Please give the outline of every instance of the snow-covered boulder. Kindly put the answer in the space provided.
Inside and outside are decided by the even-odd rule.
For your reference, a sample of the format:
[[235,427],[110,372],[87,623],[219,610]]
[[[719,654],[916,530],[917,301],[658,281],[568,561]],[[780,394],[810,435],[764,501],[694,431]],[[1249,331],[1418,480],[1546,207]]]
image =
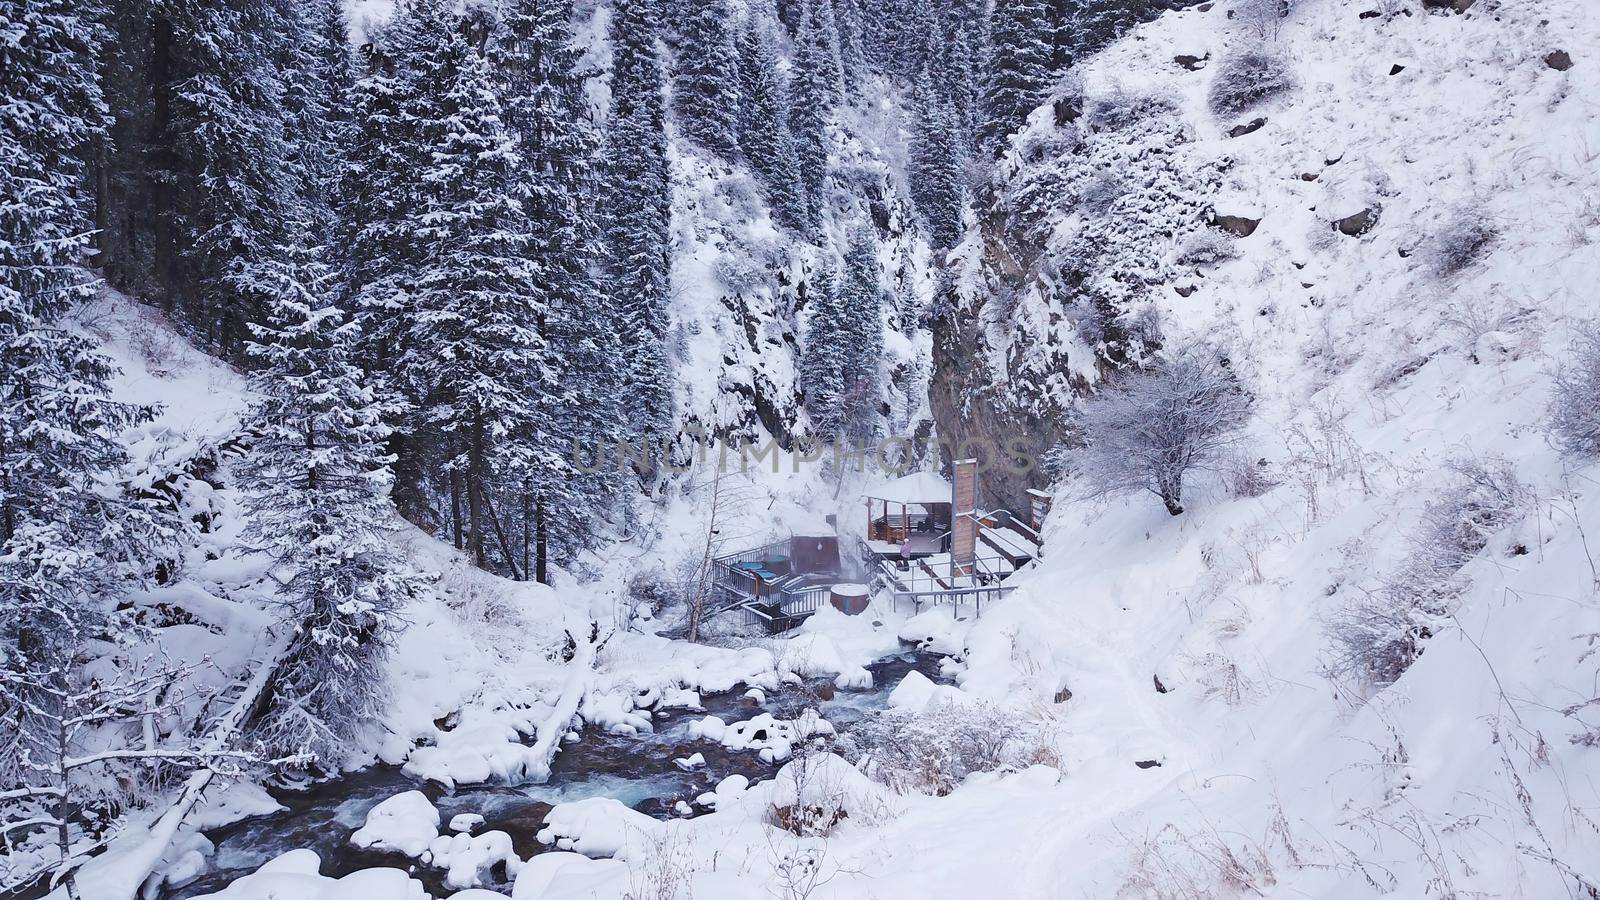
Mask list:
[[697,804],[707,809],[716,810],[739,798],[749,789],[750,781],[745,775],[735,774],[722,779],[713,791],[702,793],[694,800]]
[[890,809],[894,801],[888,789],[876,783],[840,756],[830,753],[810,756],[785,765],[765,790],[767,808],[783,827],[802,835],[826,834],[846,819],[871,819]]
[[547,815],[537,837],[540,842],[562,850],[573,851],[591,857],[625,856],[628,848],[652,837],[664,824],[611,798],[596,797],[575,802],[556,805]]
[[476,836],[465,834],[442,835],[434,838],[420,859],[426,864],[447,870],[446,885],[458,889],[472,888],[481,885],[493,866],[504,865],[507,876],[515,876],[521,863],[520,858],[514,852],[510,836],[502,831],[490,831]]
[[195,900],[430,900],[423,885],[398,868],[374,868],[357,871],[338,879],[319,875],[320,859],[315,852],[302,849],[290,851],[264,864],[255,872],[235,881],[222,891],[201,896]]
[[512,892],[512,900],[558,900],[620,894],[621,890],[606,890],[606,885],[627,888],[628,867],[619,861],[608,859],[592,859],[579,853],[558,851],[539,854],[528,861],[519,871]]
[[386,799],[369,811],[363,826],[351,835],[350,844],[360,848],[393,851],[414,858],[420,856],[439,833],[440,816],[437,810],[421,791],[409,791]]
[[404,766],[405,773],[453,787],[462,784],[479,784],[493,780],[512,781],[522,778],[535,758],[530,748],[522,743],[522,734],[513,723],[502,720],[489,720],[441,734],[435,746],[417,748]]
[[205,803],[186,819],[186,824],[198,831],[210,831],[246,818],[273,813],[286,808],[255,783],[240,782],[228,786],[220,791],[208,792],[205,796]]
[[899,629],[898,636],[900,640],[917,645],[919,649],[937,654],[954,655],[962,653],[968,624],[956,622],[949,610],[937,606],[906,620]]
[[777,762],[790,758],[796,743],[812,736],[834,734],[834,726],[813,710],[804,710],[795,720],[780,720],[768,713],[762,713],[748,720],[730,724],[715,716],[708,716],[689,724],[690,739],[704,739],[714,741],[732,750],[755,751],[764,762]]
[[937,684],[919,672],[913,671],[907,673],[888,697],[887,702],[890,708],[919,713],[951,703],[962,703],[970,699],[963,691],[953,686]]

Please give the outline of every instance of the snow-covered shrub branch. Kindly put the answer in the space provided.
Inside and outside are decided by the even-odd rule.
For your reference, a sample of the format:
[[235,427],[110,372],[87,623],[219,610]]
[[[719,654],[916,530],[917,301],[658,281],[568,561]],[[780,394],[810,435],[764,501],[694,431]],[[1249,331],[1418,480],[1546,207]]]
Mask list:
[[1552,398],[1549,410],[1549,432],[1558,449],[1574,456],[1592,458],[1600,455],[1600,322],[1586,322],[1579,327],[1569,353],[1569,359],[1556,373]]
[[1426,504],[1422,518],[1407,540],[1411,548],[1397,569],[1384,578],[1380,585],[1349,605],[1329,625],[1335,651],[1330,671],[1337,676],[1354,677],[1374,685],[1392,684],[1421,655],[1425,641],[1445,627],[1455,609],[1455,599],[1466,586],[1459,571],[1486,548],[1495,534],[1524,516],[1531,502],[1531,494],[1505,459],[1468,459],[1448,463],[1449,480],[1438,495]]
[[170,665],[152,660],[126,671],[103,667],[92,679],[65,662],[0,670],[0,704],[8,720],[29,719],[35,724],[28,732],[10,728],[0,729],[0,754],[6,761],[0,788],[0,891],[18,888],[50,869],[63,873],[94,847],[116,813],[170,783],[174,775],[203,767],[232,773],[261,759],[255,752],[212,743],[205,734],[204,721],[189,725],[195,709],[206,707],[195,675],[202,665]]
[[[1225,835],[1213,826],[1188,832],[1170,824],[1130,842],[1132,846],[1132,860],[1117,896],[1136,896],[1158,900],[1194,900],[1262,893],[1261,888],[1269,886],[1277,880],[1273,861],[1265,844],[1235,833]],[[1274,829],[1281,827],[1275,819]]]
[[1250,416],[1251,400],[1225,362],[1204,347],[1184,347],[1147,370],[1134,373],[1085,402],[1077,420],[1083,444],[1066,452],[1065,460],[1083,496],[1096,497],[1149,491],[1159,496],[1172,516],[1182,514],[1185,479],[1196,470],[1213,470],[1225,461],[1225,452],[1238,447],[1242,429]]
[[900,793],[921,793],[942,796],[952,792],[969,774],[1057,761],[1046,727],[1035,718],[987,702],[945,703],[925,710],[898,709],[864,719],[840,739],[838,748],[870,777]]

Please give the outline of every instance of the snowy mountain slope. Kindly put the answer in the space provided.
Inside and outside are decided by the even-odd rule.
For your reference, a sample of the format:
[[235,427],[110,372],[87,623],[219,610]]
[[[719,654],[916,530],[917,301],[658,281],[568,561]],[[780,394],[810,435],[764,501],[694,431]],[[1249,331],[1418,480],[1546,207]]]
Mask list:
[[[1543,62],[1550,51],[1600,45],[1580,3],[1506,3],[1456,16],[1361,17],[1368,4],[1327,0],[1297,4],[1273,45],[1293,62],[1298,88],[1241,118],[1268,122],[1238,139],[1206,106],[1214,68],[1189,71],[1172,58],[1210,54],[1213,64],[1255,39],[1224,5],[1165,16],[1083,66],[1084,107],[1156,94],[1164,151],[1121,155],[1126,182],[1150,184],[1151,171],[1192,175],[1181,212],[1158,210],[1157,226],[1122,232],[1157,280],[1147,299],[1168,342],[1202,339],[1224,349],[1258,404],[1241,470],[1200,482],[1183,517],[1168,516],[1153,496],[1085,504],[1064,484],[1047,531],[1046,559],[1011,600],[969,623],[912,623],[902,633],[953,631],[965,658],[962,689],[1059,721],[1059,768],[971,778],[947,797],[900,797],[890,814],[862,815],[821,842],[830,878],[820,893],[836,897],[969,897],[1000,889],[1018,897],[1431,896],[1582,896],[1598,878],[1596,750],[1577,741],[1593,720],[1562,712],[1594,696],[1593,633],[1600,629],[1589,524],[1600,520],[1594,471],[1561,460],[1541,431],[1554,368],[1563,361],[1573,322],[1592,313],[1587,291],[1600,271],[1596,224],[1583,199],[1596,193],[1592,115],[1600,84],[1584,61],[1563,74]],[[1406,563],[1427,505],[1446,495],[1452,461],[1505,459],[1533,498],[1466,568],[1454,618],[1395,685],[1377,692],[1325,676],[1334,651],[1328,625]],[[778,880],[757,805],[664,825],[651,846],[611,846],[628,864],[568,862],[575,896],[621,894],[669,841],[700,896],[744,896],[727,870]],[[1465,212],[1479,212],[1497,236],[1462,272],[1439,274],[1438,240]],[[1188,249],[1207,238],[1207,209],[1262,221],[1201,265]],[[1004,317],[979,320],[1024,351],[1053,312],[1042,294],[1014,330]],[[1090,345],[1062,332],[1074,392],[1101,377]],[[644,824],[589,807],[572,833],[592,840]],[[1054,105],[1038,111],[1018,146],[1058,147]],[[1038,243],[1041,255],[1071,247],[1071,193],[1054,194],[1061,232]],[[1370,233],[1347,237],[1332,225],[1377,203],[1383,211]],[[817,490],[763,476],[771,493],[827,504]],[[1014,167],[1052,165],[1052,157],[1018,155]],[[668,521],[663,533],[692,536],[693,527]]]
[[920,314],[932,292],[925,273],[927,249],[912,223],[908,201],[896,191],[894,170],[872,136],[840,128],[835,134],[842,149],[832,189],[837,229],[820,248],[776,227],[750,173],[678,143],[674,161],[673,341],[677,348],[676,367],[680,423],[731,439],[758,442],[771,435],[786,445],[809,431],[803,416],[799,365],[805,340],[806,302],[831,275],[849,223],[877,220],[886,294],[897,301],[884,309],[886,350],[883,375],[892,426],[903,427],[917,419],[925,392],[927,341]]
[[[1047,534],[1048,559],[1019,600],[983,619],[969,637],[967,689],[993,695],[1048,693],[1058,678],[1070,686],[1066,825],[1019,888],[1028,895],[1210,895],[1251,888],[1268,894],[1578,896],[1596,883],[1597,751],[1572,740],[1591,727],[1562,711],[1595,695],[1592,642],[1600,608],[1583,526],[1596,521],[1595,472],[1560,460],[1541,431],[1553,368],[1562,362],[1574,321],[1595,314],[1590,289],[1599,271],[1594,115],[1600,84],[1582,49],[1600,45],[1600,30],[1580,2],[1478,4],[1464,15],[1428,15],[1417,5],[1312,0],[1295,5],[1271,46],[1291,61],[1296,89],[1238,117],[1212,117],[1205,96],[1218,63],[1259,39],[1228,4],[1171,14],[1126,38],[1083,67],[1086,101],[1154,95],[1179,110],[1193,138],[1174,149],[1177,166],[1223,172],[1210,200],[1218,214],[1260,218],[1259,231],[1230,243],[1237,260],[1176,270],[1152,295],[1169,341],[1195,337],[1224,349],[1258,403],[1243,467],[1264,471],[1276,487],[1249,498],[1215,478],[1185,516],[1169,518],[1152,496],[1091,505],[1062,494]],[[1450,460],[1504,458],[1537,499],[1467,567],[1455,624],[1428,641],[1421,658],[1394,686],[1370,696],[1323,676],[1334,656],[1327,625],[1404,564],[1425,506],[1443,496]],[[1449,273],[1444,251],[1474,222],[1494,236],[1463,271]],[[1370,233],[1347,237],[1333,224],[1370,208],[1381,212]],[[1044,106],[1017,143],[1046,142],[1057,121]],[[1544,58],[1564,48],[1578,65],[1558,72]],[[1209,56],[1210,66],[1191,72],[1173,58]],[[1267,122],[1238,139],[1226,131],[1261,116]]]

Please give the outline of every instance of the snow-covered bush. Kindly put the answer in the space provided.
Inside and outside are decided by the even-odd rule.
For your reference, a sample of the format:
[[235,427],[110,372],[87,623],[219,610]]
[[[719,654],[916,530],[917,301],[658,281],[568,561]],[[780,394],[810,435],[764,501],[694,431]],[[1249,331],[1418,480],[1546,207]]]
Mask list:
[[1084,182],[1078,192],[1078,206],[1086,212],[1095,215],[1103,215],[1129,190],[1123,180],[1115,171],[1101,169]]
[[1566,453],[1581,457],[1600,457],[1600,322],[1588,322],[1580,326],[1570,349],[1569,360],[1556,372],[1552,399],[1549,410],[1549,431],[1556,446]]
[[1210,229],[1206,229],[1193,232],[1185,237],[1178,246],[1174,262],[1187,267],[1209,267],[1237,258],[1239,254],[1234,239],[1221,232]]
[[501,627],[521,622],[519,608],[505,591],[491,582],[470,577],[464,577],[441,587],[441,597],[463,622]]
[[1144,120],[1176,115],[1179,110],[1171,97],[1159,93],[1141,92],[1118,88],[1094,97],[1088,101],[1085,116],[1088,126],[1095,131],[1120,131]]
[[1285,59],[1263,48],[1257,47],[1227,58],[1218,67],[1209,90],[1208,101],[1212,112],[1219,117],[1238,115],[1292,89],[1296,83],[1291,67]]
[[659,615],[669,607],[680,605],[684,602],[684,589],[685,579],[675,578],[661,568],[651,568],[635,573],[628,582],[627,591],[635,609],[641,605],[648,606],[653,615]]
[[1230,496],[1239,499],[1260,497],[1277,487],[1281,482],[1265,459],[1254,458],[1242,452],[1233,455],[1225,460],[1221,468],[1221,476]]
[[1238,446],[1240,432],[1250,415],[1251,401],[1227,366],[1210,350],[1190,345],[1160,361],[1152,368],[1134,373],[1087,401],[1076,420],[1084,445],[1067,451],[1065,462],[1085,497],[1096,497],[1149,491],[1160,497],[1171,515],[1181,515],[1185,479],[1191,471],[1214,469],[1223,462],[1224,452]]
[[1478,212],[1464,210],[1452,215],[1437,232],[1428,238],[1423,247],[1423,259],[1428,271],[1433,277],[1441,279],[1455,275],[1471,266],[1481,258],[1494,241],[1498,233],[1491,221]]
[[1447,465],[1451,477],[1437,497],[1426,504],[1421,520],[1409,537],[1410,550],[1398,566],[1376,589],[1366,593],[1339,614],[1329,627],[1335,650],[1331,668],[1334,675],[1357,678],[1374,685],[1392,684],[1422,653],[1424,641],[1441,630],[1454,610],[1455,599],[1466,586],[1459,570],[1486,548],[1495,533],[1523,517],[1531,500],[1528,488],[1518,480],[1511,464],[1502,458],[1458,460]]
[[1245,0],[1237,8],[1236,18],[1253,30],[1257,39],[1262,41],[1275,40],[1280,36],[1283,20],[1289,16],[1296,4],[1296,0]]
[[[1266,845],[1238,832],[1220,830],[1213,825],[1200,830],[1186,832],[1173,823],[1169,823],[1153,833],[1147,832],[1138,840],[1128,839],[1132,855],[1117,896],[1140,897],[1149,900],[1212,900],[1216,898],[1264,894],[1278,880]],[[1279,839],[1292,851],[1280,812],[1274,823],[1272,837]]]
[[839,739],[835,748],[875,780],[900,793],[915,792],[942,796],[951,792],[970,774],[1008,767],[1022,768],[1037,763],[1054,764],[1058,761],[1042,724],[1014,711],[984,702],[952,702],[930,706],[927,710],[897,709],[864,719]]

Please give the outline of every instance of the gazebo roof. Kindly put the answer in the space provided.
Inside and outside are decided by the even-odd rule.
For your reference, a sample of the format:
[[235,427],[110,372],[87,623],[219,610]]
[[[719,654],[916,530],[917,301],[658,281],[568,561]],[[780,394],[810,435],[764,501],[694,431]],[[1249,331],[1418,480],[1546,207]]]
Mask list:
[[951,483],[936,473],[928,472],[916,472],[879,485],[865,492],[868,498],[892,503],[925,505],[940,504],[950,505],[953,501]]

